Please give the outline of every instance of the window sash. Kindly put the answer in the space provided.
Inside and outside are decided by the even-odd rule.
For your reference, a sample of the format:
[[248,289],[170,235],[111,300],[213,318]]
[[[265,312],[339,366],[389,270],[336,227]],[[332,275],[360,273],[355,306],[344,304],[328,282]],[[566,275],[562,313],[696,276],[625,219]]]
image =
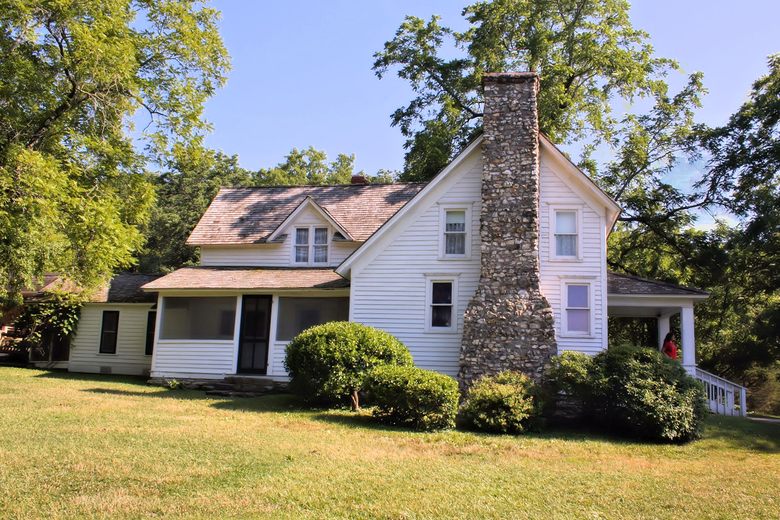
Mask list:
[[431,281],[431,300],[430,307],[429,326],[433,329],[450,329],[453,325],[454,291],[454,283],[450,281]]
[[329,232],[327,227],[313,227],[309,228],[296,228],[295,242],[294,247],[294,263],[313,263],[324,264],[328,262],[329,236]]
[[[576,334],[589,334],[591,331],[591,315],[590,298],[591,286],[588,284],[580,284],[572,283],[566,285],[566,304],[565,308],[566,316],[566,332]],[[585,288],[584,301],[576,302],[584,295],[572,295],[572,288]]]
[[444,228],[445,246],[444,254],[448,255],[466,255],[466,210],[445,210],[445,224]]
[[555,242],[555,256],[560,257],[578,257],[578,237],[579,233],[578,214],[576,210],[557,210],[554,212],[555,218],[555,230],[554,234]]
[[103,311],[101,325],[101,332],[99,349],[99,353],[108,354],[116,354],[118,331],[119,311]]

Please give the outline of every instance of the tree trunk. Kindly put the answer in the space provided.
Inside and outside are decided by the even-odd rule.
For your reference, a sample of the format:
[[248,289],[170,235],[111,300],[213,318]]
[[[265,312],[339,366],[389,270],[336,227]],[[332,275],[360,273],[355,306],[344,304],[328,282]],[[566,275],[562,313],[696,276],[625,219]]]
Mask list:
[[351,396],[351,409],[354,411],[358,411],[360,408],[358,390],[353,390]]

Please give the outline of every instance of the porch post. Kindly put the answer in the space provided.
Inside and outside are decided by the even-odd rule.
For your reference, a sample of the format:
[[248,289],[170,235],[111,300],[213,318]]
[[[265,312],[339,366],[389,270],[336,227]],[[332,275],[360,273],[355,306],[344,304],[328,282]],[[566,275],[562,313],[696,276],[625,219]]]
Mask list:
[[658,346],[659,350],[662,348],[665,336],[669,333],[670,329],[670,315],[666,314],[667,315],[662,315],[657,318],[658,342]]
[[694,321],[694,316],[693,305],[681,307],[681,340],[683,351],[683,358],[682,363],[684,367],[689,373],[693,374],[696,365],[695,348]]

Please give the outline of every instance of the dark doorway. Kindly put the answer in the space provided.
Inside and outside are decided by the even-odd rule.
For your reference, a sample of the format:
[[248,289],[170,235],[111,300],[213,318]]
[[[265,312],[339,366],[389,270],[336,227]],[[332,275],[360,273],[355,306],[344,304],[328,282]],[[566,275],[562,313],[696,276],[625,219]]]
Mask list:
[[244,295],[242,305],[241,326],[239,340],[239,351],[237,372],[243,373],[266,374],[268,361],[269,339],[271,304],[272,300],[270,296]]

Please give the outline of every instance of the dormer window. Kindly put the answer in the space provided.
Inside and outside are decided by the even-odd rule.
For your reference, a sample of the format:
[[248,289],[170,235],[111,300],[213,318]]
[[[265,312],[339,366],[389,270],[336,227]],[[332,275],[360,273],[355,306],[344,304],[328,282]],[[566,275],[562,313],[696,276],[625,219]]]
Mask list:
[[329,234],[327,227],[319,227],[311,226],[309,227],[299,227],[295,229],[294,260],[295,264],[326,264],[328,260]]

